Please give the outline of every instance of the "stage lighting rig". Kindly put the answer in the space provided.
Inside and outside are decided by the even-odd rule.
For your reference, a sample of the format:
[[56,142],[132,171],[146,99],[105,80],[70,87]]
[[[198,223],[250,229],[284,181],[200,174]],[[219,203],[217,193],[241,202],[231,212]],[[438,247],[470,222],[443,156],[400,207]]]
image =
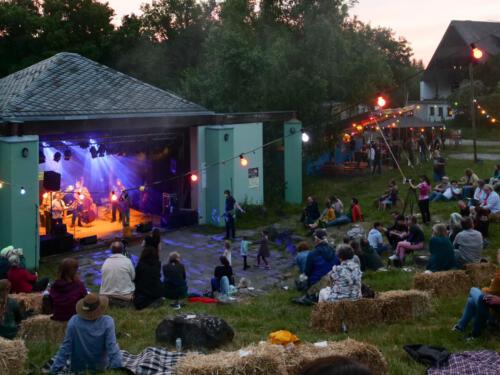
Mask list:
[[72,153],[70,149],[69,148],[64,151],[64,160],[69,161],[71,159]]
[[93,159],[97,157],[98,152],[95,146],[91,146],[93,147],[90,147],[89,151],[90,151],[91,156]]
[[62,156],[60,152],[56,152],[54,155],[53,159],[55,162],[59,162],[61,160],[61,156]]

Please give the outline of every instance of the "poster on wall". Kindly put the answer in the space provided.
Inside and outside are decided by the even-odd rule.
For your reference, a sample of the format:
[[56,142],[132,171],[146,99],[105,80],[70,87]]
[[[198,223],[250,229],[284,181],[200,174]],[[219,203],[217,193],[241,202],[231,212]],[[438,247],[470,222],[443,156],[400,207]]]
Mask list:
[[248,170],[249,188],[258,188],[259,186],[260,181],[259,180],[259,168],[257,167],[253,168],[249,168]]

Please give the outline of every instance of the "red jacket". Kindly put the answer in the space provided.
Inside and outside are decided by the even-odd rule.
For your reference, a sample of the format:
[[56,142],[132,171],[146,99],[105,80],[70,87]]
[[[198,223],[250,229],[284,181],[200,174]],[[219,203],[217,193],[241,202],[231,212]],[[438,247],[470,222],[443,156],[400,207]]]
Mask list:
[[351,211],[352,217],[352,222],[355,223],[359,221],[362,222],[364,221],[362,212],[360,207],[359,204],[354,204],[352,207],[352,213]]
[[7,274],[7,278],[11,283],[11,293],[31,293],[33,288],[33,283],[37,281],[37,276],[32,274],[25,269],[12,266]]

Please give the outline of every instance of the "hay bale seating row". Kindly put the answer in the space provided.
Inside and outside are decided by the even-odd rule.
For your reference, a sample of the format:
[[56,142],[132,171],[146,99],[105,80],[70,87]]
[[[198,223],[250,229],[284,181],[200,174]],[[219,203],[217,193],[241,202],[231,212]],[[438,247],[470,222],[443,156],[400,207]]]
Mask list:
[[333,333],[341,333],[343,322],[349,329],[362,327],[375,324],[384,323],[390,324],[402,321],[415,319],[425,315],[430,312],[431,308],[430,294],[426,292],[414,290],[407,291],[392,291],[379,294],[375,299],[363,299],[352,301],[341,301],[333,303],[320,303],[316,304],[311,313],[311,319],[312,327],[321,330]]
[[27,360],[27,355],[28,353],[24,341],[20,340],[10,340],[4,339],[0,337],[0,374],[5,375],[17,375],[25,373],[25,367]]
[[52,320],[49,315],[37,315],[22,321],[18,336],[26,341],[42,342],[45,341],[57,343],[61,343],[64,338],[67,322],[61,322]]
[[413,281],[413,288],[419,290],[428,291],[439,297],[450,297],[467,295],[471,287],[484,287],[490,284],[495,275],[496,269],[495,265],[491,263],[478,263],[476,264],[470,264],[466,265],[466,270],[461,270],[447,271],[432,273],[420,273],[415,275]]
[[42,309],[43,293],[20,293],[18,294],[9,294],[9,298],[16,300],[18,303],[22,312],[24,313],[28,311],[32,311],[34,315],[35,314],[42,314]]
[[387,363],[381,352],[374,346],[353,340],[349,339],[339,342],[329,342],[326,347],[319,347],[308,343],[300,344],[286,348],[282,346],[265,343],[250,346],[234,352],[222,352],[206,355],[191,353],[179,361],[176,367],[176,375],[251,375],[299,375],[303,366],[319,358],[335,355],[342,356],[358,361],[371,369],[374,375],[383,375],[387,373]]

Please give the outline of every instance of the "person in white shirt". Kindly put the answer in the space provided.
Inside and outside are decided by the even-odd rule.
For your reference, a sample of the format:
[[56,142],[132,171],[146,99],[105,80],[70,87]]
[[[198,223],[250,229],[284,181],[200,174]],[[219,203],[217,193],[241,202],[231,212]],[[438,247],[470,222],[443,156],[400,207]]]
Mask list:
[[488,184],[484,186],[485,197],[484,201],[481,202],[481,207],[488,209],[492,215],[496,216],[500,216],[500,197],[497,192],[494,191],[492,186]]
[[368,235],[368,241],[371,247],[379,254],[380,254],[388,250],[388,246],[384,244],[384,242],[382,232],[383,228],[379,222],[375,222],[372,229],[370,231]]
[[135,280],[135,269],[130,259],[122,254],[123,250],[123,244],[118,241],[114,241],[111,246],[112,254],[103,264],[101,269],[102,277],[101,275],[102,281],[100,289],[100,295],[104,295],[110,298],[114,298],[119,300],[130,301],[132,300],[135,289],[134,278]]
[[481,203],[483,202],[485,198],[485,194],[484,189],[485,184],[484,180],[479,180],[477,183],[478,186],[477,187],[474,192],[473,197],[473,199],[480,202]]
[[66,206],[65,202],[63,201],[61,193],[56,193],[55,198],[52,202],[52,227],[53,229],[55,224],[62,224],[63,222],[64,213],[67,207]]

